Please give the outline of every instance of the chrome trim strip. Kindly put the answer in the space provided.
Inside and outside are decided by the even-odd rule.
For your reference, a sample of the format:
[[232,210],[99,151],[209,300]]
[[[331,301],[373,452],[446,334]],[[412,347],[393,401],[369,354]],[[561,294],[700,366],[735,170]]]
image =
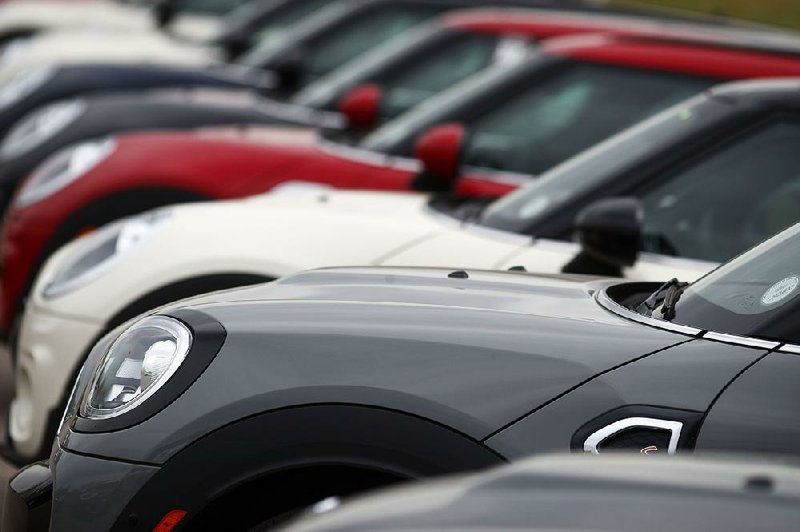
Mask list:
[[703,330],[688,326],[648,317],[635,312],[620,305],[608,296],[605,288],[595,293],[595,298],[598,303],[609,311],[626,319],[664,330],[701,338],[712,341],[717,341],[730,344],[772,350],[777,350],[796,354],[800,354],[800,346],[789,344],[782,344],[782,342],[765,340]]
[[700,329],[645,316],[624,307],[620,305],[608,296],[605,289],[597,292],[595,296],[596,302],[611,312],[629,320],[641,323],[645,325],[677,333],[697,337],[704,331]]
[[617,421],[606,426],[591,434],[584,442],[584,451],[599,455],[598,445],[608,438],[622,431],[630,428],[637,427],[661,429],[670,431],[670,438],[667,450],[668,454],[675,454],[676,452],[683,426],[682,422],[662,420],[662,419],[639,417],[632,417]]
[[771,350],[777,348],[782,342],[771,341],[745,337],[734,335],[709,331],[707,331],[703,336],[704,339],[712,340],[727,343],[752,347],[762,348]]

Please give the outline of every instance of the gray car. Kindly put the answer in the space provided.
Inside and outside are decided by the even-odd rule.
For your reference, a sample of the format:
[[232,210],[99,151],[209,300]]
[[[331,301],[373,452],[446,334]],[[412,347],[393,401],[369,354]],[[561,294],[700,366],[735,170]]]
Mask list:
[[800,456],[800,418],[797,383],[800,379],[800,273],[800,225],[796,225],[688,286],[673,279],[662,285],[564,275],[536,276],[520,272],[455,271],[409,268],[354,268],[311,271],[268,284],[201,296],[159,309],[116,328],[95,346],[80,373],[49,460],[26,468],[10,481],[2,532],[34,529],[28,525],[38,519],[52,531],[160,530],[163,522],[177,525],[169,530],[235,530],[277,521],[327,496],[344,496],[406,480],[485,468],[544,452],[669,454],[712,451]]
[[535,458],[484,473],[413,485],[362,498],[330,511],[340,503],[335,499],[327,499],[315,505],[308,517],[287,528],[286,532],[427,531],[547,531],[688,532],[740,532],[795,529],[800,521],[800,469],[796,465],[727,459],[669,459],[633,456],[593,457],[548,456]]

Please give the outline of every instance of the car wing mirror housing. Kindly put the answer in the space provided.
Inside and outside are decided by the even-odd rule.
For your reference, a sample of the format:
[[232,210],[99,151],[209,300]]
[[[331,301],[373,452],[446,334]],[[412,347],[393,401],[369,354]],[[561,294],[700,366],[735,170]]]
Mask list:
[[376,126],[378,121],[380,105],[383,97],[383,90],[378,84],[362,84],[350,90],[340,99],[338,107],[340,112],[347,118],[349,128],[360,130],[369,130]]
[[298,49],[284,55],[280,59],[266,67],[266,69],[273,72],[276,76],[279,84],[278,91],[282,93],[291,94],[300,88],[306,76],[306,53],[302,50]]
[[173,21],[177,14],[176,0],[159,0],[152,8],[156,26],[161,29],[168,27]]
[[623,277],[623,267],[633,266],[638,258],[642,230],[643,208],[638,198],[620,197],[599,200],[591,204],[578,213],[575,219],[574,228],[576,237],[581,247],[580,253],[563,268],[563,273],[571,273]]
[[228,62],[236,61],[252,44],[252,39],[244,32],[233,32],[224,35],[217,39],[214,44],[221,48],[225,58]]
[[414,183],[416,189],[426,191],[447,191],[452,189],[460,174],[463,153],[466,141],[467,131],[463,125],[458,123],[449,123],[436,126],[428,130],[419,137],[415,145],[415,155],[421,164],[421,170]]

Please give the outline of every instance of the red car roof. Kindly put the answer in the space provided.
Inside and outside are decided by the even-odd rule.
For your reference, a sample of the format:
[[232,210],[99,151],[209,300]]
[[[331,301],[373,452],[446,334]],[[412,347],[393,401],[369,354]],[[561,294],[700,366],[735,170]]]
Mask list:
[[513,33],[538,39],[581,33],[600,33],[618,35],[639,35],[643,37],[659,38],[767,52],[794,54],[800,55],[800,34],[772,29],[768,31],[755,27],[724,27],[701,24],[602,14],[593,14],[512,8],[476,9],[455,11],[442,16],[443,26],[483,33]]
[[800,55],[784,54],[710,44],[706,42],[691,42],[667,38],[639,36],[614,36],[591,34],[556,38],[545,41],[540,48],[544,53],[600,63],[682,73],[726,79],[752,79],[756,78],[800,76]]

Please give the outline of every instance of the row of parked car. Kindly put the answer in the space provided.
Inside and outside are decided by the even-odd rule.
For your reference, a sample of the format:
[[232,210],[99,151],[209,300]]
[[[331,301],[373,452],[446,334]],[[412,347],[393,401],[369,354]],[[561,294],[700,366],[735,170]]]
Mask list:
[[[773,461],[799,454],[800,329],[791,317],[800,308],[800,157],[800,35],[771,28],[615,7],[586,0],[165,0],[153,4],[50,0],[0,5],[0,204],[4,218],[0,243],[0,328],[12,358],[15,387],[7,418],[6,459],[26,467],[9,482],[2,530],[258,530],[281,525],[307,507],[315,514],[296,530],[461,529],[665,530],[678,509],[684,530],[788,529],[797,520],[800,471]],[[476,470],[524,460],[495,472],[400,490],[337,509],[342,498],[407,480]],[[770,458],[771,464],[653,459],[652,454],[725,452]],[[524,458],[555,451],[590,454],[633,453],[644,457]]]

